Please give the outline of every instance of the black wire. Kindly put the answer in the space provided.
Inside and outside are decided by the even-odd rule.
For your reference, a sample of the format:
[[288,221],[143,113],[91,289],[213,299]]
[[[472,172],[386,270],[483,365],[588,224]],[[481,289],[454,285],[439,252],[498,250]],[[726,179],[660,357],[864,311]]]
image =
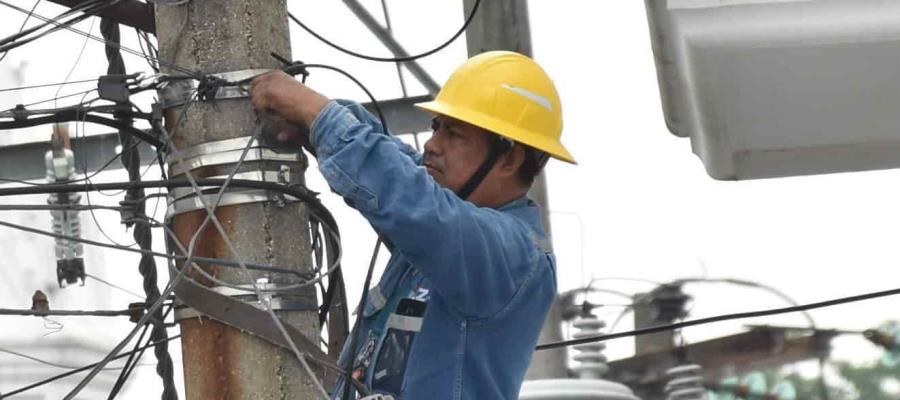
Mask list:
[[[350,336],[350,355],[347,359],[348,365],[341,365],[340,367],[345,370],[346,374],[345,378],[348,382],[352,377],[352,372],[354,368],[353,364],[357,357],[358,343],[358,331],[362,317],[365,313],[365,308],[368,295],[368,289],[371,283],[374,269],[383,240],[379,236],[374,248],[367,271],[367,274],[364,283],[363,290],[357,310],[357,316],[352,330]],[[342,398],[346,400],[350,399],[349,384],[345,382]],[[362,393],[363,397],[369,393]]]
[[84,80],[70,81],[57,83],[47,84],[43,84],[28,86],[0,89],[0,92],[16,91],[23,90],[38,88],[57,86],[69,85],[74,84],[92,82],[96,82],[98,79],[86,79]]
[[[4,399],[53,382],[91,369],[100,364],[100,361],[80,368],[74,369],[23,387],[12,391],[0,394],[0,399]],[[121,353],[112,358],[113,360],[123,358],[135,352],[131,351],[125,353]],[[142,351],[150,347],[154,347],[162,343],[160,342],[156,342],[143,347],[140,350]],[[181,335],[176,335],[165,340],[166,343],[181,337]]]
[[[41,2],[43,0],[36,0],[34,4],[26,16],[26,17],[23,21],[17,33],[21,33],[34,12],[34,11]],[[0,56],[0,62],[2,62],[8,54],[8,52],[3,52],[2,56]],[[5,90],[0,90],[1,91],[7,91]]]
[[[120,152],[104,163],[98,170],[83,178],[75,179],[67,181],[67,183],[90,182],[90,179],[102,172],[112,164],[116,160],[123,154]],[[0,178],[0,182],[4,182],[17,183],[26,185],[41,186],[52,185],[56,183],[46,183],[32,182],[21,180],[5,178]],[[132,144],[132,147],[136,147],[142,142],[136,141]]]
[[[364,91],[374,108],[383,128],[384,133],[390,135],[387,123],[379,103],[369,89],[363,84],[356,77],[340,68],[334,66],[322,64],[305,64],[297,62],[285,68],[283,71],[291,75],[295,75],[303,73],[306,68],[316,68],[329,70],[337,72],[348,78]],[[240,82],[243,83],[248,82],[253,79],[250,78]]]
[[[145,324],[141,333],[129,357],[126,361],[115,384],[108,397],[108,400],[113,400],[124,385],[131,373],[138,364],[148,346],[149,343],[154,342],[166,341],[168,337],[156,340],[152,336],[148,337],[146,343],[142,348],[140,344],[146,334],[150,324]],[[162,323],[169,314],[175,307],[173,302],[168,309],[161,315],[161,319],[157,322]],[[154,350],[160,347],[154,346]],[[163,345],[168,346],[165,342]]]
[[5,129],[15,129],[53,123],[77,121],[83,120],[87,122],[95,123],[126,131],[130,134],[154,146],[159,150],[165,149],[165,145],[158,139],[137,128],[125,125],[115,120],[90,114],[88,110],[79,108],[70,108],[60,110],[51,115],[42,117],[30,118],[18,121],[14,121],[0,122],[0,130]]
[[[123,75],[127,73],[121,52],[115,45],[121,44],[121,35],[118,23],[109,18],[102,18],[100,28],[102,36],[106,41],[105,52],[108,63],[107,75]],[[154,353],[157,360],[156,371],[163,383],[162,400],[174,400],[178,398],[174,382],[172,361],[166,343],[154,348]],[[143,278],[143,287],[147,303],[154,303],[160,296],[157,277],[157,268],[154,256],[145,253],[141,256],[138,266],[139,271]],[[131,146],[132,142],[139,142],[124,130],[119,130],[120,142],[124,150],[120,159],[128,173],[130,182],[139,182],[142,178],[140,171],[140,154]],[[152,233],[148,221],[137,220],[135,221],[125,221],[126,226],[133,226],[133,238],[142,250],[152,250]],[[134,212],[141,214],[146,214],[146,202],[135,200],[145,197],[144,188],[126,188],[125,203],[134,203]],[[153,316],[156,321],[153,322],[149,341],[163,341],[168,335],[163,322],[164,316],[160,308]],[[113,399],[124,384],[132,369],[123,369],[108,398]],[[124,125],[133,127],[133,120],[127,113],[114,113],[115,119]],[[136,344],[140,343],[150,324],[147,324]]]
[[[153,53],[151,48],[149,38],[141,31],[137,28],[133,28],[138,38],[138,42],[140,49],[141,53],[144,57],[150,67],[155,73],[159,73],[159,66],[151,60],[151,56]],[[145,51],[145,44],[147,45],[147,49]],[[146,54],[150,52],[151,55]]]
[[[135,343],[132,353],[126,360],[107,398],[109,400],[114,399],[121,389],[130,374],[130,366],[132,366],[132,362],[138,363],[135,359],[136,353],[133,353],[141,347],[141,343],[146,335],[150,324],[145,324],[138,338]],[[152,338],[148,338],[147,343],[151,342]],[[142,356],[143,352],[139,354]]]
[[82,317],[86,316],[101,317],[109,317],[128,316],[132,315],[134,310],[130,309],[120,310],[51,310],[41,311],[30,309],[10,309],[0,308],[0,315],[17,316],[65,316]]
[[[162,65],[164,65],[174,70],[185,74],[192,77],[198,78],[203,75],[200,72],[179,66],[177,64],[154,57],[153,59]],[[70,26],[63,26],[61,27],[80,35],[85,36],[91,39],[99,42],[106,43],[107,41],[79,30]],[[114,45],[118,48],[130,54],[143,58],[145,57],[138,51],[119,45]],[[0,5],[6,6],[22,13],[27,13],[27,11],[11,4],[3,0],[0,0]],[[38,14],[34,13],[33,16],[44,21],[49,21],[51,20]]]
[[[97,90],[97,88],[93,88],[83,91],[74,93],[61,96],[56,96],[56,97],[31,103],[22,105],[16,105],[15,107],[4,110],[3,112],[6,113],[16,110],[17,107],[29,107],[35,105],[59,100],[60,99],[72,97],[85,94],[90,93]],[[96,99],[90,101],[92,102],[96,100]]]
[[[4,38],[0,40],[0,46],[14,43],[19,39],[39,30],[53,23],[59,23],[59,20],[94,6],[98,4],[100,0],[90,0],[76,7],[71,8],[51,19],[43,17],[34,13],[34,9],[27,13],[27,18],[34,16],[44,21],[44,23],[37,25],[26,30],[20,29],[17,33]],[[8,7],[16,10],[25,13],[25,10],[2,1],[0,3]]]
[[85,211],[91,209],[122,211],[126,209],[122,207],[101,206],[97,205],[93,206],[88,206],[77,204],[50,204],[42,205],[20,204],[0,204],[0,211],[35,211],[62,210]]
[[593,336],[577,339],[541,344],[536,347],[538,351],[589,343],[600,342],[615,339],[643,335],[724,321],[775,315],[798,312],[856,302],[900,294],[900,288],[870,293],[802,305],[772,309],[738,313],[728,314],[676,323],[645,328],[613,334]]
[[366,55],[344,48],[330,41],[314,31],[299,20],[292,13],[288,13],[289,18],[314,37],[331,47],[347,54],[366,60],[381,62],[406,62],[416,60],[433,54],[444,49],[463,34],[473,19],[479,7],[481,0],[475,0],[473,8],[467,17],[462,27],[448,40],[439,46],[425,52],[411,56],[401,57],[378,57]]
[[[169,189],[180,187],[192,187],[189,181],[177,179],[175,180],[101,183],[97,184],[62,184],[0,188],[0,196],[58,193],[65,193],[102,190],[112,190],[119,189],[133,185],[143,188],[151,188],[164,187]],[[264,189],[295,197],[307,203],[311,213],[330,229],[337,233],[337,224],[330,212],[324,206],[314,193],[303,187],[297,186],[285,186],[277,183],[248,180],[231,179],[230,187]],[[257,264],[247,263],[248,268],[306,276],[290,269]],[[143,252],[142,250],[112,245],[84,239],[80,239],[81,243],[133,252]],[[236,263],[213,258],[193,257],[198,262],[229,266],[240,266]],[[225,183],[224,179],[205,179],[196,179],[196,183],[200,186],[220,186]],[[73,240],[79,239],[63,235],[59,235],[27,227],[21,227],[33,233]],[[163,253],[151,252],[154,256],[181,260],[186,257],[172,256]],[[21,226],[2,221],[5,226],[16,228]]]
[[[46,31],[29,38],[20,40],[16,40],[0,45],[0,51],[8,52],[13,49],[20,47],[50,34],[51,33],[64,29],[72,29],[73,25],[91,17],[90,12],[97,12],[119,1],[120,0],[113,0],[113,1],[99,7],[90,7],[84,10],[85,12],[70,19],[64,22],[57,22],[55,18],[52,23],[54,27]],[[0,0],[0,4],[10,6],[10,5]],[[36,17],[40,18],[39,15],[32,13]],[[41,27],[47,25],[47,23],[38,26]],[[20,34],[13,36],[22,36]],[[3,40],[9,40],[9,38]]]
[[[27,232],[86,244],[101,247],[143,254],[147,254],[157,257],[176,260],[185,260],[189,257],[156,252],[99,242],[88,239],[73,236],[58,234],[4,221],[0,221],[0,226],[2,226]],[[295,275],[305,279],[309,279],[310,275],[301,273],[289,268],[252,263],[243,263],[248,269]],[[219,265],[234,268],[241,268],[240,263],[222,259],[196,256],[191,258],[198,263],[203,263]]]

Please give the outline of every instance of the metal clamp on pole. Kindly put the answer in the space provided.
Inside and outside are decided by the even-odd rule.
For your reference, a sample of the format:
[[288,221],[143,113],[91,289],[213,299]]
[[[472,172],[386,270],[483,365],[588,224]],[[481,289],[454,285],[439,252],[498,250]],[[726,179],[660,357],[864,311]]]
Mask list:
[[[222,206],[272,201],[282,206],[287,202],[299,201],[299,199],[261,189],[229,188],[217,199],[219,187],[201,187],[200,194],[191,188],[174,188],[168,194],[167,219],[185,213],[203,209],[205,204],[215,204]],[[276,149],[255,144],[247,152],[243,159],[244,163],[255,162],[256,170],[238,172],[232,179],[250,180],[288,185],[302,183],[302,173],[294,173],[291,169],[298,170],[305,168],[306,159],[299,149]],[[252,137],[246,136],[224,140],[204,143],[181,150],[182,161],[169,164],[169,176],[177,177],[186,173],[210,167],[220,167],[237,164]],[[225,179],[228,175],[216,175],[203,178]]]
[[[318,309],[316,297],[297,293],[280,291],[281,285],[269,282],[268,278],[259,278],[256,285],[259,289],[262,299],[258,298],[252,285],[238,285],[246,290],[223,286],[209,287],[208,290],[217,294],[242,301],[264,311],[269,307],[274,311],[312,311]],[[181,320],[200,317],[205,315],[193,308],[177,300],[173,317],[176,322]]]
[[[291,349],[291,345],[285,338],[281,331],[273,324],[269,313],[260,308],[258,304],[253,304],[230,297],[221,295],[212,289],[200,285],[189,279],[181,279],[175,289],[176,297],[184,304],[189,304],[205,317],[210,318],[252,334],[286,349]],[[324,353],[317,344],[311,341],[292,325],[286,324],[283,327],[293,343],[301,351],[321,363],[336,366],[337,362],[336,358]],[[316,308],[315,300],[310,298],[310,307]],[[176,310],[176,320],[180,319]]]
[[[163,109],[168,109],[179,106],[191,101],[195,93],[201,92],[201,83],[194,79],[178,79],[167,81],[158,88],[157,92]],[[211,88],[211,92],[204,97],[215,100],[244,98],[248,97],[247,88],[243,86],[231,85],[219,86]],[[220,81],[235,82],[255,77],[270,71],[269,69],[248,69],[246,70],[234,71],[209,75],[208,76]]]

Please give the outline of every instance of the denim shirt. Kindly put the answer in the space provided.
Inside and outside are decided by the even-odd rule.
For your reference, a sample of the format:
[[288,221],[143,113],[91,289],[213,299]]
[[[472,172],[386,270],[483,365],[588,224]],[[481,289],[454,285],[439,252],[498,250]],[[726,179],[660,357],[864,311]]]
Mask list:
[[[361,214],[390,245],[392,256],[378,284],[370,290],[356,334],[356,354],[350,355],[349,339],[340,358],[343,366],[352,357],[352,374],[376,393],[391,394],[400,399],[516,399],[545,318],[556,293],[555,262],[540,224],[539,206],[523,197],[497,209],[478,207],[438,184],[422,166],[422,155],[403,142],[384,133],[381,123],[358,104],[341,101],[330,101],[311,126],[311,141],[317,152],[320,171],[334,191]],[[333,391],[333,398],[341,397],[343,381]]]

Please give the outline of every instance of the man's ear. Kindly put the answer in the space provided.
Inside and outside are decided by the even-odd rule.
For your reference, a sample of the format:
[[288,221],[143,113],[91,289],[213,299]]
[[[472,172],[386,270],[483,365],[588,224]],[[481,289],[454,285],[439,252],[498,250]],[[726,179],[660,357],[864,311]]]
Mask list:
[[496,166],[497,172],[501,177],[510,177],[515,175],[519,170],[525,159],[525,150],[523,146],[519,145],[514,145],[511,149],[504,154],[498,161]]

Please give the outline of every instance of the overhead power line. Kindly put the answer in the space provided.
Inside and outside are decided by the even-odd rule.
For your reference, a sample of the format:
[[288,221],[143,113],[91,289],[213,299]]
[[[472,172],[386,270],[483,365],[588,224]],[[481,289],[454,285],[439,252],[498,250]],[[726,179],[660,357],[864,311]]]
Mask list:
[[[0,396],[0,398],[7,398],[53,382],[91,369],[100,364],[100,362],[97,362],[78,368],[72,370],[40,381],[12,391],[4,393]],[[168,342],[180,338],[182,335],[175,335],[164,341],[151,343],[138,349],[116,355],[111,359],[121,359],[137,352],[142,351],[148,348],[156,346],[164,342]]]
[[380,57],[367,55],[350,50],[336,44],[319,34],[302,22],[291,13],[288,13],[289,18],[308,33],[329,46],[344,53],[363,59],[371,61],[384,62],[405,62],[412,61],[429,56],[447,47],[463,34],[473,19],[479,7],[481,0],[476,0],[470,13],[462,26],[452,37],[442,44],[430,50],[414,55],[403,57]]
[[537,351],[604,341],[615,339],[649,334],[724,321],[759,317],[799,312],[874,299],[896,295],[900,294],[900,288],[853,296],[796,306],[747,312],[728,314],[670,324],[605,335],[601,335],[556,342],[541,344],[536,347]]

